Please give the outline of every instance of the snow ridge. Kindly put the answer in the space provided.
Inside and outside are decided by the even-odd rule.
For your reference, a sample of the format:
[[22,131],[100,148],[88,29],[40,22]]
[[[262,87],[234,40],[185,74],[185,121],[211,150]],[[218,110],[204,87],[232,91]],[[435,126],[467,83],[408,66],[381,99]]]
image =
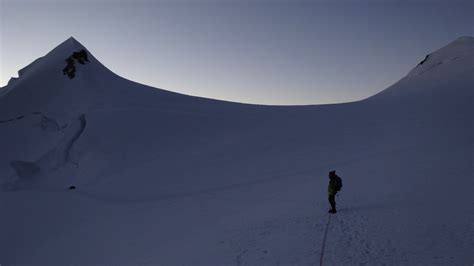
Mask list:
[[467,57],[472,57],[474,54],[474,37],[463,36],[459,38],[442,48],[432,53],[427,55],[413,70],[408,73],[407,77],[421,75],[443,64],[448,64],[453,61]]

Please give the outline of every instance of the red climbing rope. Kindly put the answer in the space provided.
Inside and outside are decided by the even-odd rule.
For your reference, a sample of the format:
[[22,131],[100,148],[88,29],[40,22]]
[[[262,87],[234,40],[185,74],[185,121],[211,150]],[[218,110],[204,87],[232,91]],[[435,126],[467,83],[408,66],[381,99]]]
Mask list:
[[320,266],[324,265],[323,264],[323,259],[324,251],[326,240],[328,230],[332,214],[331,216],[331,214],[327,215],[329,216],[328,221],[326,227],[325,233],[324,235],[323,242],[320,255]]

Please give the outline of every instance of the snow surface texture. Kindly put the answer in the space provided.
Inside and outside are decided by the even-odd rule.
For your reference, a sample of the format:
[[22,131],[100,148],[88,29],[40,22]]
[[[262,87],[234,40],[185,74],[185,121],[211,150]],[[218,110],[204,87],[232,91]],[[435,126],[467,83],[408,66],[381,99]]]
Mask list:
[[[95,264],[207,265],[319,265],[323,238],[328,220],[327,173],[334,168],[343,179],[345,186],[337,199],[338,213],[332,216],[327,232],[323,264],[331,265],[472,265],[474,258],[473,141],[474,37],[463,37],[433,53],[405,77],[384,91],[363,101],[341,104],[306,106],[264,106],[233,103],[183,95],[138,84],[119,77],[102,65],[86,48],[71,38],[19,72],[19,77],[0,90],[0,264],[90,265]],[[62,74],[66,58],[80,49],[86,49],[90,63],[77,67],[73,80]]]

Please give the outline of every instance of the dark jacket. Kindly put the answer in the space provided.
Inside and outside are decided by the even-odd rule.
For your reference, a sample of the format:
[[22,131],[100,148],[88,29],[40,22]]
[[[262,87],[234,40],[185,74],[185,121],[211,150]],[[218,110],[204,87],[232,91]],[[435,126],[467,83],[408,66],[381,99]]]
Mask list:
[[336,177],[332,177],[329,182],[328,189],[328,194],[329,196],[333,196],[337,194],[337,189],[336,191],[337,185]]

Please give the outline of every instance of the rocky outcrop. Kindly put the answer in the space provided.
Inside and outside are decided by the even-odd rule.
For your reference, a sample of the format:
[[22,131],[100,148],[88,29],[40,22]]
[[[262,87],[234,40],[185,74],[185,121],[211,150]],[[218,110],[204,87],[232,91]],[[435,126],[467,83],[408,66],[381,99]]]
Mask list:
[[72,52],[74,53],[66,59],[65,58],[66,66],[63,70],[63,75],[67,75],[71,80],[75,77],[76,69],[75,62],[79,62],[78,63],[83,65],[87,62],[89,62],[87,52],[83,49],[79,50],[81,51]]
[[423,65],[423,63],[425,63],[427,59],[428,59],[430,55],[428,55],[430,54],[426,55],[424,59],[419,63],[419,65]]

